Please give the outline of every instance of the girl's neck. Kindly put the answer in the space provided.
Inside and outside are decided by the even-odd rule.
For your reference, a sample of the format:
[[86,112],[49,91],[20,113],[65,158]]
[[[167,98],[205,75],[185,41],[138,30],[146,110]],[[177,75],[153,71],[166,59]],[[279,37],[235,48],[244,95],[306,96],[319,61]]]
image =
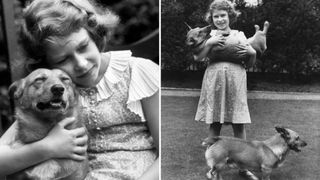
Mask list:
[[228,27],[224,29],[217,29],[217,33],[218,32],[222,34],[226,33],[230,33],[231,29],[232,28]]

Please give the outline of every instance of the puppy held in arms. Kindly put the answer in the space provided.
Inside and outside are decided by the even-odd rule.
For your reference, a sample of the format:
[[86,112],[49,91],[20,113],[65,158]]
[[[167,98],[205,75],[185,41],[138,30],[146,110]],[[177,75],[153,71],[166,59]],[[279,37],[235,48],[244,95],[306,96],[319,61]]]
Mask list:
[[[186,25],[188,26],[189,30],[186,37],[186,44],[192,48],[193,48],[193,54],[197,54],[202,50],[205,45],[206,41],[207,40],[211,37],[210,33],[212,29],[213,28],[209,25],[202,28],[197,27],[195,28],[191,28],[187,23]],[[266,39],[267,33],[270,25],[271,24],[267,21],[264,22],[263,30],[260,30],[260,27],[257,25],[253,26],[255,27],[255,33],[252,37],[248,38],[248,42],[256,51],[259,57],[265,52],[267,48]],[[209,51],[212,53],[217,55],[217,51],[219,55],[225,57],[229,57],[231,53],[232,54],[236,54],[238,51],[242,49],[239,45],[241,43],[237,41],[232,41],[227,38],[229,35],[227,32],[222,32],[222,35],[228,39],[226,41],[223,47],[215,46]]]
[[[27,144],[44,138],[51,129],[60,121],[69,117],[74,117],[78,120],[66,128],[68,129],[73,129],[79,127],[84,127],[80,119],[78,119],[78,94],[73,83],[68,75],[62,71],[57,69],[52,70],[44,69],[37,69],[26,77],[13,83],[9,88],[9,92],[14,99],[15,105],[15,116],[18,126],[17,134],[15,138],[15,142],[11,145],[12,149],[20,145],[18,144]],[[10,175],[7,179],[25,179],[46,180],[57,179],[80,180],[85,178],[87,172],[88,166],[87,160],[79,162],[68,159],[51,159],[17,173]]]
[[[210,170],[207,174],[207,178],[214,180],[222,180],[221,171],[229,167],[257,171],[262,173],[262,180],[270,180],[270,175],[273,169],[279,167],[283,162],[291,149],[296,152],[300,152],[302,147],[306,146],[308,144],[300,138],[297,132],[283,127],[275,127],[277,134],[264,141],[249,141],[237,138],[220,136],[216,137],[209,137],[204,140],[202,144],[208,147],[205,153],[207,164],[210,168]],[[259,179],[253,175],[252,179]]]

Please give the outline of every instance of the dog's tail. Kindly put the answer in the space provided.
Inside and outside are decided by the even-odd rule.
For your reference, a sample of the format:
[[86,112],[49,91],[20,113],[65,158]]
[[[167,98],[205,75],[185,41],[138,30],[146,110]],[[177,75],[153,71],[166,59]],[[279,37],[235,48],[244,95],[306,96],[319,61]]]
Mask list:
[[212,145],[218,141],[222,139],[218,136],[214,137],[208,137],[203,140],[202,145],[203,146],[204,146],[208,147]]

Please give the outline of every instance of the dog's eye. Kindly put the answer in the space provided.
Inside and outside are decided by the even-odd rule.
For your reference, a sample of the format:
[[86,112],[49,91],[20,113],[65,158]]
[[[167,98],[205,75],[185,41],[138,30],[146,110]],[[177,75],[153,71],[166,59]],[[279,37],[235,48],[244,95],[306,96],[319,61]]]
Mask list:
[[35,83],[40,83],[44,82],[47,78],[45,77],[39,77],[35,79]]
[[66,82],[71,82],[71,79],[67,77],[61,77],[61,81]]

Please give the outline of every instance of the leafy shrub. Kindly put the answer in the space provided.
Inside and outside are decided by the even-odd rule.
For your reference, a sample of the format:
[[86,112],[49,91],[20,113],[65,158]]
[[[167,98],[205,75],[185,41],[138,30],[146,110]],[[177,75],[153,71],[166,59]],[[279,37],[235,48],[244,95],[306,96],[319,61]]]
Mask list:
[[[244,0],[236,0],[237,7],[242,13],[232,28],[243,30],[247,37],[254,35],[254,25],[257,24],[263,26],[264,21],[268,20],[271,24],[267,37],[267,44],[268,48],[264,55],[258,60],[256,65],[260,72],[289,73],[294,76],[300,74],[311,75],[319,72],[319,61],[320,53],[319,49],[320,41],[320,1],[308,0],[264,0],[262,4],[255,7],[248,7]],[[187,30],[183,22],[188,22],[192,27],[208,25],[203,19],[209,0],[195,1],[178,0],[176,1],[165,1],[162,4],[162,58],[163,68],[170,69],[178,69],[181,71],[186,70],[193,60],[189,50],[184,44],[185,37]]]
[[[159,26],[159,5],[157,0],[122,0],[112,4],[109,4],[112,9],[120,16],[121,21],[119,25],[116,30],[114,38],[110,44],[117,45],[129,44],[139,40],[158,28]],[[107,4],[108,0],[107,2],[101,1]]]
[[162,25],[161,34],[161,58],[162,68],[168,70],[183,71],[189,68],[189,67],[194,61],[191,53],[191,49],[185,45],[186,35],[188,31],[187,23],[193,27],[204,25],[203,14],[206,2],[207,1],[162,1],[161,6],[161,27]]
[[259,69],[265,72],[287,72],[294,75],[303,74],[311,74],[317,72],[316,68],[312,68],[312,62],[318,62],[318,58],[320,51],[315,51],[319,45],[320,35],[319,31],[320,25],[319,17],[320,13],[319,9],[320,5],[319,1],[307,0],[293,1],[295,0],[265,0],[264,3],[256,8],[243,8],[243,13],[239,20],[240,20],[237,24],[246,34],[251,31],[247,28],[254,24],[258,24],[262,25],[265,20],[268,20],[271,24],[268,34],[268,48],[267,52],[257,65]]

